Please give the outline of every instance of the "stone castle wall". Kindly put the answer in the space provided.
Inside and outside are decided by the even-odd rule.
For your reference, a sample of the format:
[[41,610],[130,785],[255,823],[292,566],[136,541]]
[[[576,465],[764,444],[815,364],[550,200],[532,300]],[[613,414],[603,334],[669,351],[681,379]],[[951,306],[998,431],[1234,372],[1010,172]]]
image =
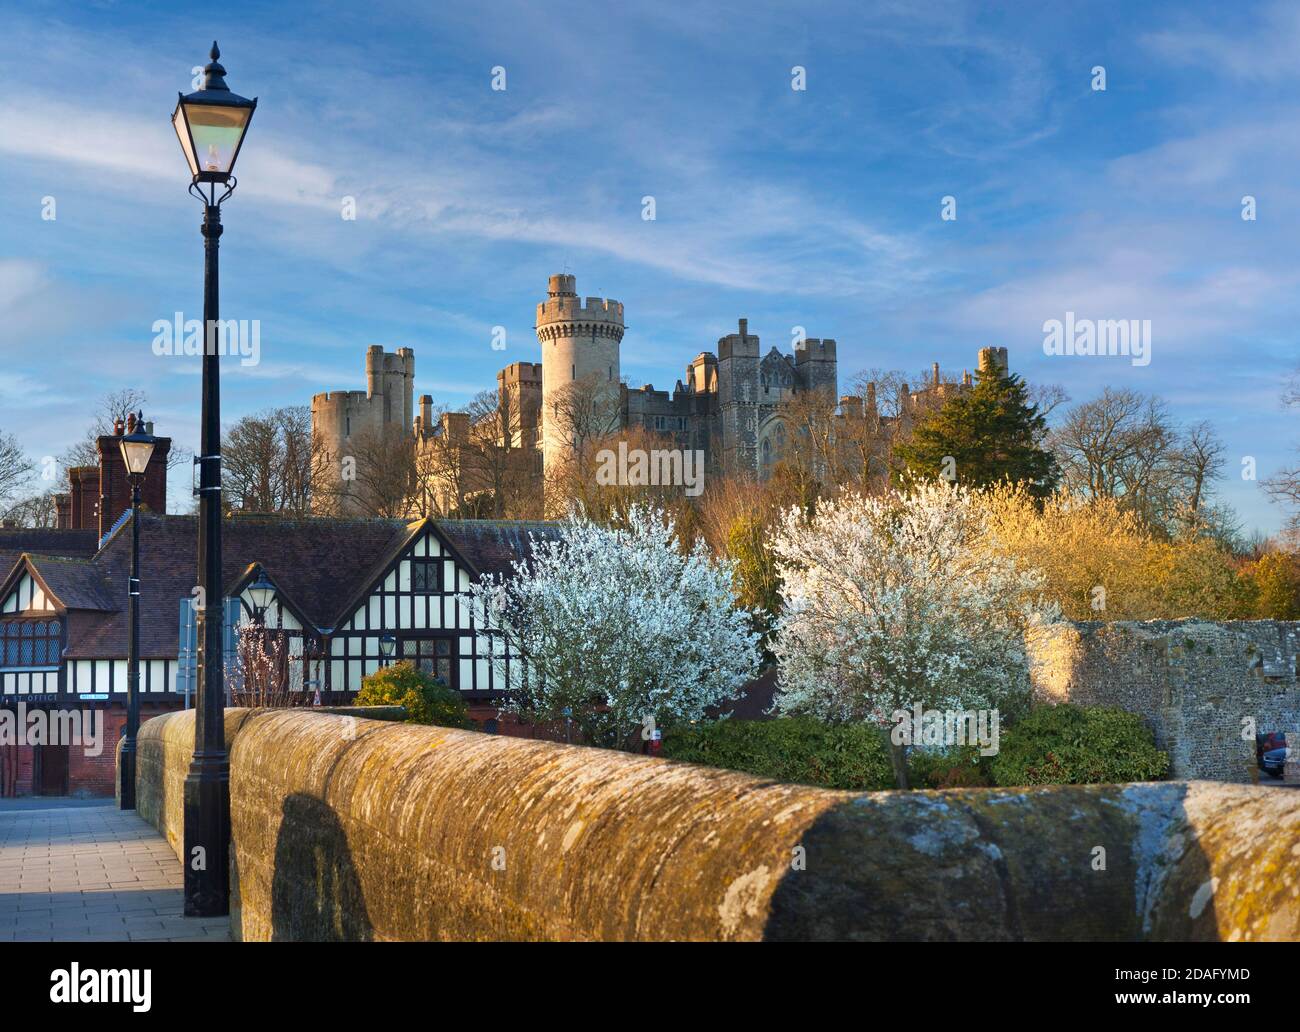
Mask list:
[[1171,777],[1247,782],[1256,763],[1254,732],[1285,731],[1291,746],[1300,746],[1300,687],[1297,683],[1300,630],[1299,622],[1243,621],[1216,623],[1190,619],[1173,621],[1063,623],[1030,644],[1035,693],[1041,701],[1117,706],[1141,714],[1153,729],[1157,746],[1171,754]]

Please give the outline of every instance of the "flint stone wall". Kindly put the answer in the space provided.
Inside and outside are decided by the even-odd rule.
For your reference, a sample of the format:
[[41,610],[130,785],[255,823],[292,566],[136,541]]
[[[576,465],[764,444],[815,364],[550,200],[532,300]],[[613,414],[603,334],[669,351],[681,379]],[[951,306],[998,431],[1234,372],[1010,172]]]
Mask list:
[[1286,731],[1290,745],[1300,746],[1300,686],[1296,683],[1300,655],[1300,622],[1242,621],[1215,623],[1188,619],[1175,621],[1063,623],[1029,644],[1036,697],[1042,701],[1117,706],[1141,714],[1153,729],[1157,746],[1170,754],[1172,778],[1248,782],[1256,766],[1254,732]]
[[[768,782],[744,774],[610,751],[299,711],[230,710],[232,822],[232,923],[235,935],[249,940],[440,940],[529,939],[654,940],[865,939],[997,940],[1300,939],[1299,871],[1292,852],[1300,838],[1300,792],[1203,782],[935,792],[848,793]],[[192,710],[152,719],[141,728],[137,787],[141,811],[179,849],[179,793],[193,740]]]

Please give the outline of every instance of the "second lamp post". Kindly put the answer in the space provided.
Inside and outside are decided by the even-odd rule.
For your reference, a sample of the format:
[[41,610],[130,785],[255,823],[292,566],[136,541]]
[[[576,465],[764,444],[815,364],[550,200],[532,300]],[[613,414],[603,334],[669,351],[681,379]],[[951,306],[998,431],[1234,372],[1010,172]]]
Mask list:
[[143,419],[143,413],[128,417],[127,434],[118,441],[132,491],[131,502],[131,526],[132,530],[131,569],[128,585],[128,700],[126,729],[121,742],[119,762],[119,805],[122,810],[136,809],[135,777],[136,767],[136,743],[139,727],[140,710],[139,687],[139,633],[140,555],[139,510],[141,499],[141,483],[157,443]]

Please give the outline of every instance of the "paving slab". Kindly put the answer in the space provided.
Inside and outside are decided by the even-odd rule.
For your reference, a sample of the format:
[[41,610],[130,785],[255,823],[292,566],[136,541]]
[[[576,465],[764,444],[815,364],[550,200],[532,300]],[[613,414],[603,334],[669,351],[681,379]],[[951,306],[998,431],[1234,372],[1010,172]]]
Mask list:
[[229,941],[229,919],[187,918],[183,916],[183,873],[179,860],[156,830],[133,812],[118,810],[113,800],[0,799],[0,942],[39,941]]

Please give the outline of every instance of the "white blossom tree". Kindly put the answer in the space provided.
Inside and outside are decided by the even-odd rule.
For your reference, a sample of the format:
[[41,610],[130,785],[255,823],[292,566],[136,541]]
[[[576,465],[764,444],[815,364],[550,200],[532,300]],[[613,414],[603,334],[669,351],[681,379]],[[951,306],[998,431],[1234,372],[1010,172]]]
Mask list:
[[502,631],[505,652],[527,658],[507,664],[512,708],[541,720],[573,719],[588,744],[618,747],[639,743],[641,729],[701,718],[707,708],[736,696],[741,686],[757,672],[760,655],[749,613],[737,607],[729,564],[713,560],[702,542],[683,553],[671,517],[652,507],[633,507],[624,528],[604,527],[571,513],[557,539],[533,539],[531,558],[514,564],[514,577],[487,578],[472,587],[477,618]]
[[[796,508],[784,515],[773,546],[783,584],[784,607],[776,625],[775,651],[781,670],[777,708],[786,713],[810,713],[826,720],[890,723],[896,710],[921,706],[933,710],[1013,709],[1029,700],[1029,670],[1024,637],[1039,623],[1059,618],[1054,606],[1041,600],[1042,575],[1000,551],[991,539],[980,497],[959,486],[939,481],[920,485],[906,493],[877,497],[849,494],[819,504],[811,518]],[[901,749],[892,749],[898,787],[906,787],[906,767]]]

